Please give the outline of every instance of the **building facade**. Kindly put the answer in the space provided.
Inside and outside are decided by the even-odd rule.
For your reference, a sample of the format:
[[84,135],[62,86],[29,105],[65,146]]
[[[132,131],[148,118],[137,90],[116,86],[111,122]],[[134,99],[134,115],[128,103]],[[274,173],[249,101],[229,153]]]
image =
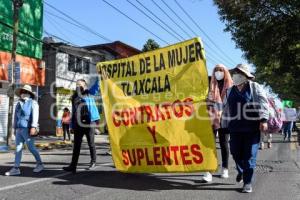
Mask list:
[[63,43],[56,43],[48,39],[46,44],[44,44],[43,51],[43,60],[45,61],[46,71],[45,86],[40,88],[39,94],[40,114],[40,133],[43,135],[55,135],[59,121],[61,120],[62,114],[62,110],[66,107],[71,110],[71,96],[74,92],[76,88],[76,81],[79,79],[85,79],[87,82],[89,87],[99,83],[99,79],[96,67],[96,62],[104,61],[105,57],[104,55],[96,51],[85,50],[84,48],[71,46]]

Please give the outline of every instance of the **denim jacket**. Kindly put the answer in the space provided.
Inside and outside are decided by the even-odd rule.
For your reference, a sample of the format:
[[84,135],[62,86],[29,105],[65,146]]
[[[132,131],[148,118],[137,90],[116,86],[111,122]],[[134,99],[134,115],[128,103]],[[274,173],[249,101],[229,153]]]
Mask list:
[[39,106],[37,102],[34,100],[30,98],[30,99],[24,101],[20,100],[19,101],[16,106],[15,110],[14,119],[14,128],[25,128],[38,127],[39,110]]

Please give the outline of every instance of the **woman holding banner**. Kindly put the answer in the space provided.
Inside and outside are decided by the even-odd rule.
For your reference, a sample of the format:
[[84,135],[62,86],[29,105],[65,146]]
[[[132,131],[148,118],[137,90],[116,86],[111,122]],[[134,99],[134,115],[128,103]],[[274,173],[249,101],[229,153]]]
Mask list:
[[[209,99],[208,97],[209,110],[209,114],[211,118],[213,127],[214,134],[219,136],[219,141],[221,150],[222,162],[222,167],[221,178],[229,178],[228,169],[229,149],[228,145],[229,133],[227,128],[220,128],[222,102],[226,94],[227,89],[234,85],[230,74],[226,67],[222,64],[219,64],[214,67],[212,78],[211,76]],[[203,182],[212,182],[212,174],[206,171],[202,179]]]
[[261,132],[266,132],[268,127],[267,122],[269,115],[269,106],[266,94],[261,86],[257,83],[252,81],[254,77],[250,72],[248,66],[244,64],[239,64],[233,71],[233,76],[234,86],[228,89],[224,100],[224,104],[222,116],[222,127],[227,127],[230,133],[230,150],[236,165],[238,173],[236,180],[239,183],[243,181],[244,185],[242,191],[246,193],[251,193],[253,180],[254,170],[256,166],[256,159],[259,146]]

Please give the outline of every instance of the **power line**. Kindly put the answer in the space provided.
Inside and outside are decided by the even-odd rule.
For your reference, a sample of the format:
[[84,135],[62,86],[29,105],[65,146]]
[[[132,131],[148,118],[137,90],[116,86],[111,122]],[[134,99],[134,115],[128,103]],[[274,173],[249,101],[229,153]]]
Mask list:
[[167,14],[169,13],[167,13],[153,0],[151,0],[157,8],[159,8],[172,22],[180,29],[190,38],[192,38],[192,36],[187,32],[180,26],[179,26],[175,20],[171,17]]
[[[182,18],[181,20],[181,18],[167,3],[162,0],[159,0],[177,17],[183,24],[184,24],[186,28],[187,28],[196,36],[198,35],[185,21],[184,22]],[[226,57],[222,57],[224,56],[218,53],[220,52],[218,52],[203,40],[204,45],[213,52],[224,59]],[[154,0],[150,0],[152,1]]]
[[50,15],[49,18],[45,18],[51,25],[52,23],[52,25],[61,35],[65,37],[65,38],[70,40],[70,38],[62,32],[60,28],[59,29],[59,25],[56,24],[58,23],[51,18],[50,19]]
[[[168,15],[169,14],[165,12],[155,1],[151,0],[154,4],[157,7],[172,21],[173,21],[174,24],[178,27],[190,38],[193,37],[188,33],[179,25]],[[184,37],[180,35],[173,29],[169,26],[162,20],[150,10],[145,6],[138,0],[136,0],[140,5],[154,16],[165,25],[175,33],[177,33],[177,35],[179,35],[182,39],[186,39]],[[212,57],[214,61],[219,59],[216,58],[215,59],[213,55],[210,56]],[[207,54],[209,54],[208,50],[207,52],[206,50]],[[219,63],[221,62],[216,62],[216,64]]]
[[115,10],[117,11],[124,16],[136,24],[143,29],[149,33],[153,35],[160,40],[165,43],[169,45],[169,43],[165,40],[160,37],[148,29],[144,26],[139,23],[130,17],[119,9],[111,4],[105,0],[101,0],[105,3],[111,7]]
[[60,37],[50,33],[44,29],[44,31],[43,32],[47,35],[51,37],[53,37],[69,45],[71,45],[75,47],[81,47],[68,41]]
[[[111,4],[109,3],[105,0],[103,0],[104,2],[110,6],[123,15],[135,23],[140,26],[144,29],[149,32],[153,35],[160,39],[160,40],[165,42],[166,44],[170,44],[164,40],[152,32],[147,29],[143,26],[141,25],[137,22],[131,18],[123,12]],[[218,63],[217,61],[216,63]]]
[[150,13],[158,20],[168,28],[175,34],[183,40],[185,40],[185,38],[179,34],[175,30],[162,20],[153,12],[145,6],[138,0],[135,0],[137,3]]
[[211,62],[211,63],[215,65],[219,63],[219,62],[212,58],[208,55],[206,55],[207,60],[206,58],[206,60]]
[[45,13],[46,13],[59,19],[61,19],[61,20],[66,22],[70,24],[83,30],[90,33],[95,34],[89,31],[83,27],[68,20],[62,17],[52,13],[46,10],[45,9]]
[[[65,54],[73,55],[79,58],[84,59],[85,59],[84,57],[74,54],[68,53],[70,52],[65,51],[58,47],[53,44],[45,42],[42,40],[31,35],[20,30],[19,29],[18,33],[27,36],[32,39],[45,45],[47,45],[54,49],[58,52],[67,53]],[[1,24],[11,29],[13,29],[13,26],[2,21],[0,21],[0,25]],[[60,39],[61,40],[65,42],[65,40],[56,36],[45,31],[44,32],[48,35],[50,35]],[[97,65],[97,63],[93,62],[89,62],[95,65]],[[68,45],[69,43],[70,45],[70,42],[66,41]],[[88,50],[84,49],[87,51],[90,51]]]
[[[81,29],[82,30],[86,31],[90,33],[90,32],[83,28],[84,27],[78,26],[79,25],[73,23],[73,22],[68,21],[70,20],[66,20],[66,19],[54,14],[50,12],[45,10],[44,12],[47,13],[47,16],[48,14],[50,18],[50,15],[57,18],[57,19],[61,19],[60,20],[70,24]],[[84,40],[90,43],[94,43],[92,42],[94,41],[88,40],[80,35],[74,33],[74,32],[67,30],[69,29],[63,29],[65,30],[72,34],[77,36],[78,37],[79,37]],[[47,19],[46,17],[45,19]]]
[[134,4],[128,0],[125,0],[129,3],[142,13],[152,21],[163,29],[179,41],[181,41],[181,39],[179,38],[163,26],[156,21],[150,16],[142,10],[139,8]]
[[98,33],[92,29],[78,21],[73,18],[62,11],[53,6],[48,3],[44,1],[45,4],[57,12],[66,17],[80,26],[97,36],[106,41],[111,42],[113,41],[109,39],[101,34]]
[[[197,36],[198,34],[188,25],[184,22],[181,18],[168,4],[162,0],[159,0],[176,16],[190,31],[195,35],[193,36]],[[155,0],[151,0],[153,1]]]
[[223,55],[232,62],[235,63],[235,61],[234,61],[219,47],[210,37],[199,25],[191,16],[187,11],[186,13],[186,10],[181,6],[177,0],[174,0],[175,2],[178,6],[185,14],[198,28],[207,38],[220,52],[222,52]]

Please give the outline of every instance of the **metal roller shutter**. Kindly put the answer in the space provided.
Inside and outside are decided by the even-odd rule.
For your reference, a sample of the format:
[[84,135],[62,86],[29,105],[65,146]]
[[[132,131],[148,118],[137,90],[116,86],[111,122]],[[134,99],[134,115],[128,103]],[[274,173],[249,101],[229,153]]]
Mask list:
[[0,93],[0,125],[0,142],[5,142],[7,134],[8,111],[8,107],[9,99],[7,95],[2,93]]

